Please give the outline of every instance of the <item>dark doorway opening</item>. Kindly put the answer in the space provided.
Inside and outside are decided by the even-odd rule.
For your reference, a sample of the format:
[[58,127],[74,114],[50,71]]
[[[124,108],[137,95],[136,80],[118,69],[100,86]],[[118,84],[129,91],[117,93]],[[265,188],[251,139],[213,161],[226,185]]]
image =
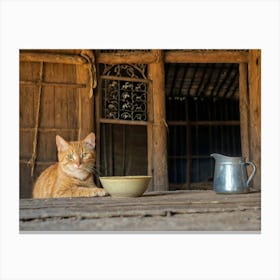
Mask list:
[[165,64],[166,102],[166,116],[169,129],[168,138],[168,166],[169,186],[170,190],[183,189],[206,189],[211,188],[211,182],[213,174],[214,162],[210,155],[212,153],[219,153],[234,156],[241,156],[240,124],[239,101],[239,75],[238,64]]

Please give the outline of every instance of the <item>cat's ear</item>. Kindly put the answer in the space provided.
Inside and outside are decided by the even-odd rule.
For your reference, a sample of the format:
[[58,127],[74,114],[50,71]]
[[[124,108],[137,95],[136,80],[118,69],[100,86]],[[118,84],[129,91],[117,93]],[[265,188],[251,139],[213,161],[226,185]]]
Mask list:
[[58,151],[61,152],[65,151],[68,147],[69,145],[61,136],[57,135],[56,138],[56,143]]
[[88,145],[93,149],[95,148],[95,140],[96,138],[94,133],[90,133],[83,141],[84,142]]

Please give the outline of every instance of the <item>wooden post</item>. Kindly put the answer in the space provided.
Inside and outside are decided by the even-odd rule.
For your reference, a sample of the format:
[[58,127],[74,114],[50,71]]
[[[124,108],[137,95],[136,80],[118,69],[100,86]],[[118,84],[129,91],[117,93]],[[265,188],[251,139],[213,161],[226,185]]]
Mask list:
[[253,180],[253,184],[254,188],[259,189],[261,188],[261,50],[250,50],[249,52],[248,75],[249,73],[249,88],[250,120],[249,125],[250,123],[250,158],[256,165],[257,169],[257,173]]
[[241,140],[241,144],[242,156],[248,159],[250,158],[249,141],[249,97],[247,79],[248,74],[247,67],[248,67],[247,63],[240,63],[239,66],[239,97],[240,119],[240,126]]
[[[154,121],[153,112],[154,111],[153,104],[153,84],[151,80],[148,85],[147,100],[147,114],[148,118],[147,133],[147,162],[148,160],[147,173],[150,176],[154,175],[153,174],[153,119]],[[149,183],[148,191],[153,191],[154,187],[154,180],[152,177],[152,179]]]
[[76,67],[76,71],[77,83],[87,84],[87,88],[81,88],[77,89],[79,96],[79,104],[78,108],[79,122],[79,131],[78,138],[81,139],[85,138],[90,132],[94,132],[93,121],[94,112],[93,105],[93,101],[94,97],[90,97],[90,79],[89,75],[90,75],[88,68],[86,65],[77,65]]
[[163,191],[168,190],[168,182],[167,159],[167,130],[165,118],[165,76],[164,69],[163,50],[153,50],[152,52],[154,53],[157,59],[155,63],[151,63],[149,66],[149,77],[152,81],[152,96],[153,102],[152,104],[154,121],[152,135],[152,147],[153,177],[154,191]]

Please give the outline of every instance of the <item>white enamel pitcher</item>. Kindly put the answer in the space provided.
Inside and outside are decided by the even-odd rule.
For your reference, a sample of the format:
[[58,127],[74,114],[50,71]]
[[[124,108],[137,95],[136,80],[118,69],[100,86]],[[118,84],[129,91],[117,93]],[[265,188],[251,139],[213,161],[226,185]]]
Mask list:
[[[244,157],[230,157],[215,153],[210,155],[215,159],[214,180],[214,191],[217,193],[247,193],[249,190],[250,183],[255,175],[256,173],[256,168],[255,164],[249,161],[245,161]],[[247,170],[247,165],[251,165],[253,169],[248,179]]]

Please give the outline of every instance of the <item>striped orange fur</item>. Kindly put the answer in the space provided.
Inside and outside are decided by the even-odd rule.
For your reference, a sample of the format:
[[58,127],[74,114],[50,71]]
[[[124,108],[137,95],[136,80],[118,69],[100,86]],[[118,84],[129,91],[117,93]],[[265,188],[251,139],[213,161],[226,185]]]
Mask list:
[[90,133],[83,141],[68,142],[58,135],[56,137],[56,142],[58,153],[58,163],[52,165],[42,172],[35,184],[33,191],[33,198],[77,197],[105,196],[108,193],[102,188],[96,187],[93,178],[93,173],[95,161],[95,133]]

